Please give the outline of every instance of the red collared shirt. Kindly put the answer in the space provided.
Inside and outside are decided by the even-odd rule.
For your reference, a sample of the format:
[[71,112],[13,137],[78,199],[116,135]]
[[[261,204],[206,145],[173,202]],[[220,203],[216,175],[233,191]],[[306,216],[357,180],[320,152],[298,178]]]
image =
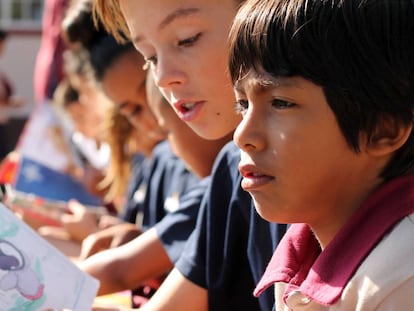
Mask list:
[[[288,285],[284,287],[283,300],[285,301],[294,294],[299,292],[302,300],[307,303],[312,301],[325,306],[334,305],[339,299],[349,281],[360,266],[382,239],[405,217],[414,212],[414,176],[404,176],[387,183],[370,196],[338,233],[322,253],[316,239],[307,224],[295,224],[291,226],[276,250],[264,274],[255,291],[256,296],[260,295],[265,289],[275,283],[282,282]],[[409,246],[414,249],[414,235]],[[411,257],[409,261],[414,261]]]

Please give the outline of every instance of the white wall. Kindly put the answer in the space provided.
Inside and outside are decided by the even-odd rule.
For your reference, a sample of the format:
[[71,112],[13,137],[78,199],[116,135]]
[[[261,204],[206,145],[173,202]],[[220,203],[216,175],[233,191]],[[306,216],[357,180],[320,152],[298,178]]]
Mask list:
[[19,118],[20,117],[27,117],[33,108],[33,76],[36,57],[40,44],[40,33],[15,33],[11,32],[7,39],[5,49],[3,56],[0,60],[0,69],[6,73],[14,85],[16,94],[27,99],[27,103],[24,107],[12,111],[12,115]]

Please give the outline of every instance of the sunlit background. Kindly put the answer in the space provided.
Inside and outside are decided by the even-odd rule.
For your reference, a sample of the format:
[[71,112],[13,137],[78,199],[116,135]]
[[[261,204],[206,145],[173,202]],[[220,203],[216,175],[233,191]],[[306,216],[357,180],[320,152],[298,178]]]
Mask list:
[[27,99],[27,103],[24,107],[11,110],[11,119],[8,125],[10,129],[10,144],[13,144],[19,133],[27,117],[34,106],[33,99],[33,74],[36,55],[40,45],[42,17],[43,13],[44,0],[0,0],[0,28],[6,30],[9,34],[3,56],[0,59],[0,70],[6,73],[15,86],[15,93]]

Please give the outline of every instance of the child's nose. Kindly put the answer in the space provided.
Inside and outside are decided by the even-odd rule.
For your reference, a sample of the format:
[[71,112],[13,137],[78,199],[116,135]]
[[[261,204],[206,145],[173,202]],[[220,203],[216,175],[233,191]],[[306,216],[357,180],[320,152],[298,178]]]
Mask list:
[[250,152],[259,151],[266,147],[266,142],[265,135],[263,135],[262,130],[260,119],[254,111],[251,110],[247,111],[242,120],[237,127],[234,134],[234,140],[237,146],[242,150],[246,152]]

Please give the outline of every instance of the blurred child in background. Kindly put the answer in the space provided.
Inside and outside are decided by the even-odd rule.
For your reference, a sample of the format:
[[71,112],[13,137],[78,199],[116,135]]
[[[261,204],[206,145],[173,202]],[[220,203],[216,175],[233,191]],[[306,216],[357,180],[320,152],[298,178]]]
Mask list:
[[[79,264],[82,269],[100,280],[101,284],[99,294],[104,294],[127,289],[131,289],[142,283],[149,277],[155,277],[167,273],[179,257],[189,236],[193,231],[201,202],[202,197],[209,183],[209,176],[213,162],[218,152],[230,137],[217,140],[206,140],[198,136],[184,123],[177,116],[162,95],[150,76],[147,79],[147,93],[149,105],[156,116],[159,123],[167,134],[168,141],[172,150],[178,157],[173,163],[176,170],[184,164],[187,170],[196,175],[201,180],[187,187],[181,194],[177,192],[164,201],[165,216],[161,218],[150,227],[146,225],[148,229],[134,240],[120,247],[99,253]],[[159,187],[170,188],[172,184],[183,183],[181,174],[177,175],[166,184],[160,184],[158,179],[154,173],[151,183],[153,188]],[[143,216],[145,225],[145,218],[154,218],[152,209],[160,209],[160,206],[152,205]],[[136,295],[134,306],[141,306],[143,301],[139,302]],[[151,195],[150,191],[145,195]]]

